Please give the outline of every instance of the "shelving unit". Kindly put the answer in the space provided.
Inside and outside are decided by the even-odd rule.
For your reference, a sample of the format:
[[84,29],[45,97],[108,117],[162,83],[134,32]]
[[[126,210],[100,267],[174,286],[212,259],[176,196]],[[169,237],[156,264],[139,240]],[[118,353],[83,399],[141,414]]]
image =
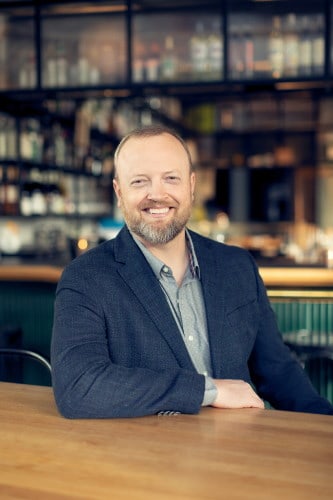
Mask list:
[[[277,223],[307,222],[327,225],[329,220],[316,212],[323,212],[322,190],[332,183],[331,163],[333,158],[333,123],[326,110],[333,107],[331,94],[333,53],[331,45],[331,32],[333,5],[331,0],[303,1],[287,0],[256,2],[251,0],[199,1],[148,0],[70,1],[0,1],[0,148],[0,216],[60,216],[87,219],[112,213],[112,155],[119,138],[141,123],[163,122],[177,129],[193,146],[197,168],[214,170],[216,194],[210,205],[228,213],[232,222]],[[54,190],[66,193],[66,201],[52,204],[52,192],[45,207],[30,210],[27,202],[33,197],[26,186],[36,181],[47,191],[57,184],[56,176],[63,187]],[[85,194],[95,191],[96,195],[90,206]],[[103,191],[105,204],[97,210],[93,203],[98,204]]]

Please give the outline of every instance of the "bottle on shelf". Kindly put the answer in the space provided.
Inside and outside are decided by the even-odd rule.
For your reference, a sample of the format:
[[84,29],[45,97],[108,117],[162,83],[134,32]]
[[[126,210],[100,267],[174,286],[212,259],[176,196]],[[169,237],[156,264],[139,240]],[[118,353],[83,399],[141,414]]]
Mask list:
[[7,88],[8,84],[7,77],[8,79],[7,54],[7,48],[8,44],[7,39],[7,19],[4,14],[0,14],[0,69],[1,67],[0,76],[0,90]]
[[31,200],[32,188],[33,186],[31,182],[27,181],[23,183],[20,195],[20,214],[24,216],[28,216],[32,215],[32,207]]
[[77,70],[76,75],[77,81],[73,81],[74,85],[85,85],[89,84],[89,72],[90,70],[89,65],[89,61],[87,55],[87,51],[85,42],[82,39],[79,43],[78,51],[78,55]]
[[157,42],[151,42],[147,58],[145,62],[146,74],[146,81],[150,82],[154,82],[159,80],[160,76],[160,62],[161,64],[160,47]]
[[57,76],[56,82],[57,86],[61,87],[65,87],[68,83],[69,78],[68,77],[68,62],[66,54],[65,46],[63,41],[59,40],[56,44],[56,78]]
[[161,80],[174,81],[177,79],[178,68],[177,67],[177,58],[175,52],[174,36],[168,35],[165,37],[164,49],[161,56],[160,69]]
[[48,175],[47,184],[46,195],[47,209],[49,214],[53,214],[60,215],[65,213],[65,200],[64,193],[61,186],[60,175],[58,172],[54,172],[50,171]]
[[43,181],[43,177],[41,172],[36,168],[35,168],[30,171],[29,180],[27,184],[30,196],[30,207],[26,207],[26,210],[30,208],[30,214],[33,215],[47,215],[46,187]]
[[22,54],[22,58],[19,69],[18,74],[18,84],[19,88],[26,89],[30,89],[36,87],[37,79],[37,75],[36,60],[33,48],[21,48],[20,53]]
[[284,51],[283,76],[292,77],[298,76],[299,68],[299,38],[297,30],[297,19],[295,13],[290,13],[285,17],[284,40]]
[[55,87],[57,84],[57,71],[56,48],[56,41],[50,40],[46,45],[44,61],[43,84],[48,87]]
[[252,78],[254,73],[254,45],[251,30],[249,25],[245,25],[244,30],[244,35],[243,39],[244,49],[243,47],[244,55],[244,78]]
[[2,202],[2,211],[3,215],[19,215],[19,168],[15,165],[9,165],[6,169],[5,177],[3,182],[1,183],[2,187],[1,194]]
[[15,120],[13,117],[8,116],[6,122],[6,127],[5,131],[6,137],[6,154],[7,158],[13,160],[17,159],[18,155],[17,146],[17,130]]
[[133,47],[133,55],[132,76],[133,82],[138,83],[145,81],[145,47],[144,43],[139,40],[135,40]]
[[99,47],[97,43],[92,43],[90,44],[89,65],[88,63],[89,69],[89,73],[88,77],[90,85],[97,85],[100,83],[101,77],[99,66],[98,64],[99,60]]
[[324,28],[324,20],[323,15],[319,14],[314,18],[313,26],[312,39],[312,72],[313,76],[323,74],[324,70],[325,62],[325,51]]
[[208,66],[207,70],[209,78],[212,80],[218,80],[222,79],[223,75],[223,62],[224,50],[223,37],[221,32],[221,28],[220,19],[215,19],[212,24],[212,30],[208,37],[207,43],[208,45]]
[[1,114],[0,115],[0,159],[6,159],[7,157],[7,147],[6,128],[6,116]]
[[234,25],[231,25],[230,34],[230,41],[229,64],[229,73],[233,79],[240,79],[244,77],[245,66],[244,61],[244,49],[242,29],[239,23],[235,23]]
[[310,19],[308,15],[303,15],[300,20],[300,29],[299,52],[299,74],[303,76],[310,76],[312,72],[312,46],[310,24]]
[[205,33],[205,28],[203,22],[198,21],[195,26],[195,30],[194,34],[190,38],[189,46],[190,52],[190,62],[191,74],[192,78],[196,78],[200,80],[207,78],[208,66],[208,39]]
[[61,167],[70,166],[67,161],[67,157],[66,150],[67,152],[66,142],[66,135],[64,130],[58,122],[53,125],[52,131],[54,146],[54,161],[55,165]]
[[43,154],[43,138],[40,127],[40,124],[38,120],[31,118],[24,121],[22,125],[20,136],[20,150],[21,158],[25,160],[36,162],[41,162]]
[[[118,65],[118,60],[116,50],[113,44],[106,40],[105,39],[105,43],[102,43],[100,50],[99,58],[101,81],[106,84],[109,84],[116,81],[119,68]],[[87,77],[88,79],[88,83],[90,83],[90,79],[91,63],[87,55],[88,63],[88,73]],[[89,50],[86,51],[89,52]]]
[[273,16],[273,22],[272,29],[270,34],[268,46],[268,55],[270,64],[271,72],[271,76],[274,78],[280,78],[283,76],[284,64],[284,42],[281,29],[281,16]]

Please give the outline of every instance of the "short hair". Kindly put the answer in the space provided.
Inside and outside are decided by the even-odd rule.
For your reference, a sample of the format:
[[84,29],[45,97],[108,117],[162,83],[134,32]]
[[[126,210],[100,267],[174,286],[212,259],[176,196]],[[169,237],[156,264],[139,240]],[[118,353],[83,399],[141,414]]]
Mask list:
[[190,171],[193,172],[193,164],[189,148],[183,138],[174,130],[168,127],[160,125],[148,125],[150,126],[145,126],[134,129],[125,136],[123,138],[118,145],[115,151],[114,158],[114,177],[117,178],[117,165],[119,154],[124,146],[130,139],[135,138],[146,138],[158,136],[164,134],[168,134],[172,136],[177,139],[179,143],[183,146],[189,162]]

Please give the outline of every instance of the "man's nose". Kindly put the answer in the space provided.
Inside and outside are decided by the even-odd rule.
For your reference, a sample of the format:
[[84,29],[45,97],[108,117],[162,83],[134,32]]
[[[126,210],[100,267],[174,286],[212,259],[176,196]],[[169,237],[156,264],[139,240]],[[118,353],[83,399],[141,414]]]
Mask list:
[[166,195],[165,188],[162,181],[158,180],[156,180],[151,182],[149,188],[148,193],[147,195],[148,199],[154,200],[158,200],[163,199]]

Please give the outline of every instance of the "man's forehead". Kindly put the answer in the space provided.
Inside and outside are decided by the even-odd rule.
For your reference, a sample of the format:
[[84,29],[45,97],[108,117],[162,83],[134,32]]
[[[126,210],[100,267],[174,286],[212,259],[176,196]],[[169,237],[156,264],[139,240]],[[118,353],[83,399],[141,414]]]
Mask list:
[[[178,155],[184,154],[184,158],[187,158],[187,153],[180,141],[168,133],[165,133],[154,136],[144,137],[129,137],[120,150],[118,156],[118,162],[121,163],[121,160],[124,160],[132,158],[136,159],[140,159],[143,154],[149,155],[150,151],[153,155],[157,153],[160,155],[165,154],[170,155],[174,153]],[[158,147],[163,146],[163,142],[167,147],[162,151],[161,149],[155,150],[154,145]]]
[[120,153],[126,149],[124,148],[135,147],[142,147],[149,146],[150,143],[157,142],[171,142],[178,145],[182,147],[181,143],[173,136],[165,131],[164,133],[156,135],[148,136],[133,136],[128,138],[121,149]]

